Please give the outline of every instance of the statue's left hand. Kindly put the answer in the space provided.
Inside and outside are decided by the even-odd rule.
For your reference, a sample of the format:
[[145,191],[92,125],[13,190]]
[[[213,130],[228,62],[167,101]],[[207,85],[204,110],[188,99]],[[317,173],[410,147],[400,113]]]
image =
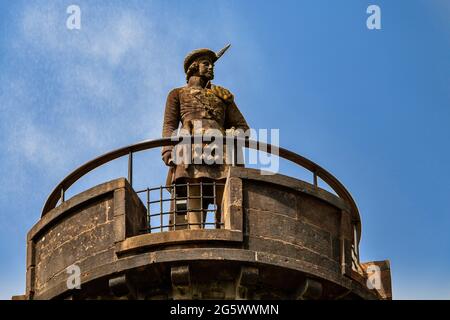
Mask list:
[[171,152],[166,152],[162,155],[162,159],[163,161],[166,165],[167,166],[174,166],[174,163],[171,156]]

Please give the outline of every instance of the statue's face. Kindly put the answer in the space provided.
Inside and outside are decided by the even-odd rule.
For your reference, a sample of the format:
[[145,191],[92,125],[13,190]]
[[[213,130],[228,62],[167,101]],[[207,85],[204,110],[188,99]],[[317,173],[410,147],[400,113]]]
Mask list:
[[199,67],[198,71],[198,75],[207,79],[208,80],[212,80],[214,77],[214,65],[210,59],[206,58],[200,58],[198,62]]

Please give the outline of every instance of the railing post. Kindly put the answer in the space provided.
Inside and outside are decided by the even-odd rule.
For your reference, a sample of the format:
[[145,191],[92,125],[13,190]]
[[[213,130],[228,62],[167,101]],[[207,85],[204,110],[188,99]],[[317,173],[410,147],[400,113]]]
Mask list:
[[128,180],[131,186],[133,186],[133,152],[131,151],[129,152],[128,165]]
[[191,208],[192,202],[191,204],[190,188],[190,184],[188,181],[186,184],[187,193],[186,191],[186,215],[187,225],[187,229],[191,229],[191,227],[189,219],[190,212],[189,211]]
[[61,188],[61,195],[60,200],[61,198],[61,202],[62,204],[65,200],[65,192],[64,188]]
[[314,170],[313,175],[313,183],[316,188],[318,188],[318,179],[317,172],[318,171]]
[[[207,216],[208,216],[208,212],[206,210],[206,216],[204,220],[203,196],[203,182],[200,181],[200,194],[201,210],[200,208],[201,216],[201,220],[200,229],[205,229]],[[208,208],[205,209],[208,210]],[[205,224],[204,222],[205,220]]]
[[216,181],[214,181],[213,184],[213,198],[214,212],[213,210],[214,218],[214,227],[217,228],[217,211],[218,207],[216,201],[217,203],[216,197],[217,199],[216,192]]
[[238,137],[234,136],[232,142],[233,140],[233,166],[236,166],[237,164],[238,156],[238,152],[237,148],[238,148],[237,142],[237,138]]
[[341,211],[339,227],[339,239],[340,247],[339,254],[340,252],[339,258],[341,273],[342,275],[346,274],[347,264],[346,266],[345,241],[345,237],[344,233],[345,225],[345,219],[346,211],[342,210]]
[[163,232],[163,217],[164,212],[163,203],[163,189],[161,185],[160,187],[160,231]]
[[354,223],[352,224],[353,232],[353,238],[355,254],[356,255],[357,263],[360,263],[359,250],[358,241],[358,237],[357,233],[356,224]]
[[147,218],[148,222],[147,225],[149,233],[151,233],[152,229],[151,228],[151,219],[150,202],[150,191],[148,187],[147,187],[146,191],[147,201]]
[[176,184],[172,184],[173,188],[173,199],[174,202],[173,207],[173,213],[171,213],[172,215],[173,229],[174,231],[176,230],[176,226],[177,208],[177,197],[176,188]]

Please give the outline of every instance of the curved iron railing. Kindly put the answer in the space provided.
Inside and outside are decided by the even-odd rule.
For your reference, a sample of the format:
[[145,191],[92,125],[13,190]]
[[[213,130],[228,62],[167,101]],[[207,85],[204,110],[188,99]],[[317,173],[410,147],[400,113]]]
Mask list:
[[[199,229],[215,228],[219,229],[224,227],[224,223],[221,217],[222,213],[218,203],[219,193],[224,194],[225,183],[215,182],[217,181],[207,182],[200,181],[192,183],[187,182],[183,183],[172,184],[168,186],[161,186],[134,191],[138,194],[144,195],[144,199],[140,199],[146,204],[147,214],[147,228],[141,231],[149,233],[168,231],[173,231],[182,229],[201,228]],[[187,219],[178,220],[179,215],[183,216],[196,211],[200,216],[198,221],[192,222]],[[198,195],[193,195],[188,191],[193,187],[198,189]],[[190,206],[188,202],[192,200],[198,200],[197,206]],[[163,195],[163,190],[168,192],[170,196],[165,198]],[[164,203],[171,203],[170,209],[164,207]],[[156,210],[151,210],[151,204],[156,205]],[[156,193],[156,197],[150,195],[152,191]],[[213,206],[205,205],[204,200]],[[154,197],[157,200],[150,200]],[[212,216],[212,220],[207,218]]]
[[[91,171],[115,159],[128,155],[128,179],[131,185],[133,181],[133,154],[145,150],[172,145],[176,145],[178,141],[168,138],[152,140],[144,141],[112,151],[98,157],[84,164],[65,177],[53,190],[46,201],[42,211],[42,217],[57,206],[59,200],[64,201],[65,191],[82,177]],[[253,141],[248,138],[234,137],[236,143],[241,144],[250,149],[261,150],[274,155],[273,150],[277,151],[276,155],[292,162],[310,171],[313,175],[313,183],[317,188],[318,184],[318,177],[331,187],[339,197],[349,204],[354,225],[356,225],[359,243],[361,232],[361,225],[359,212],[355,202],[350,194],[338,179],[322,167],[310,160],[296,153],[286,149],[259,141]],[[193,143],[202,137],[191,136],[191,140]],[[225,136],[223,139],[224,146],[230,138]]]

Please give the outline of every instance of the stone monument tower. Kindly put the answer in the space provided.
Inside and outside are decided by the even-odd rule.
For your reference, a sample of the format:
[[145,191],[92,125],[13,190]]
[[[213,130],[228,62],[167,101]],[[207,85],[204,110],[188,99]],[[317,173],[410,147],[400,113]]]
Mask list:
[[[228,47],[216,53],[208,49],[193,50],[184,61],[187,84],[170,92],[166,104],[162,139],[142,142],[109,152],[79,167],[57,185],[44,205],[41,218],[27,235],[26,293],[14,299],[391,299],[390,265],[387,261],[360,263],[361,220],[357,207],[349,192],[333,175],[315,163],[291,151],[261,143],[251,143],[247,137],[236,134],[248,129],[247,122],[237,106],[232,93],[226,89],[212,84],[215,63]],[[269,153],[277,150],[279,156],[298,165],[311,172],[311,183],[281,174],[264,175],[259,169],[247,168],[236,160],[242,149],[225,147],[231,142],[241,141],[246,148],[265,146]],[[133,186],[133,154],[161,147],[163,161],[170,168],[166,183],[149,181],[149,187],[139,189]],[[66,200],[66,190],[81,177],[98,167],[121,157],[128,157],[128,176],[101,183]],[[188,163],[186,154],[196,155],[197,150],[194,144],[185,149],[180,161],[176,156],[178,143],[173,135],[179,136],[182,130],[191,143],[195,137],[213,134],[221,143],[213,157],[214,163]],[[319,178],[334,191],[330,192],[319,186]],[[212,140],[203,139],[199,147],[208,147]],[[223,139],[218,139],[217,134],[223,134]],[[204,154],[199,159],[208,159]]]

